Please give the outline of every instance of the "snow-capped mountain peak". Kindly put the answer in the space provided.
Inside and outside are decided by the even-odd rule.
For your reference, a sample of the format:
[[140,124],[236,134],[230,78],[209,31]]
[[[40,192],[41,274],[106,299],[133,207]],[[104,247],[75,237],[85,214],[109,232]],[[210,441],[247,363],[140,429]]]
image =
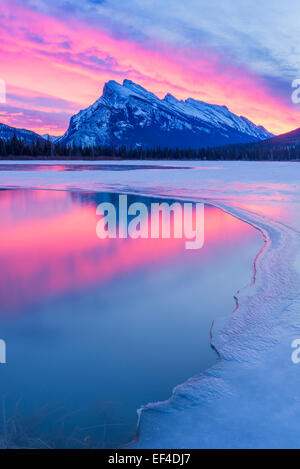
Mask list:
[[[163,101],[164,101],[170,104],[176,104],[180,102],[177,98],[175,98],[172,94],[168,93],[169,94],[165,94],[167,95],[165,96]],[[183,102],[182,100],[181,102]]]
[[210,104],[190,98],[184,101],[177,99],[169,93],[161,99],[141,86],[125,78],[123,85],[113,80],[107,82],[104,87],[102,96],[91,106],[71,118],[69,129],[61,139],[62,142],[69,144],[73,142],[84,145],[125,145],[130,148],[138,144],[147,147],[167,146],[172,147],[201,147],[251,142],[265,139],[273,136],[261,126],[257,126],[244,117],[235,115],[225,106]]

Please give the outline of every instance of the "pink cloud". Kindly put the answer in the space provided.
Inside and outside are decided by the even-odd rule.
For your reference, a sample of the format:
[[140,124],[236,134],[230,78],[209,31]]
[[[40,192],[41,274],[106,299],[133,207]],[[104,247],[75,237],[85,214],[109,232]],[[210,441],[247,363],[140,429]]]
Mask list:
[[[49,105],[45,102],[43,108],[44,115],[41,123],[31,123],[31,130],[60,134],[64,132],[68,124],[66,116],[65,124],[59,119],[55,130],[52,126],[47,129],[46,113],[64,113],[68,116],[94,102],[101,95],[103,84],[111,78],[121,82],[124,77],[132,79],[161,97],[170,92],[178,98],[185,99],[189,97],[215,103],[228,105],[231,111],[244,115],[257,124],[261,124],[275,133],[285,132],[299,126],[300,112],[272,94],[257,76],[245,69],[226,62],[226,58],[205,49],[200,58],[198,53],[153,42],[152,46],[137,43],[132,40],[120,39],[111,36],[105,32],[75,20],[65,22],[22,6],[19,1],[3,2],[0,6],[1,21],[0,28],[0,38],[2,46],[0,51],[1,77],[6,81],[8,94],[12,94],[12,89],[18,89],[20,97],[37,96],[49,96]],[[21,100],[18,107],[18,97],[8,99],[7,105],[39,111],[39,107],[27,101]],[[51,99],[64,100],[58,107],[50,105]],[[24,121],[21,126],[28,127],[25,118]],[[10,122],[7,116],[6,123]]]

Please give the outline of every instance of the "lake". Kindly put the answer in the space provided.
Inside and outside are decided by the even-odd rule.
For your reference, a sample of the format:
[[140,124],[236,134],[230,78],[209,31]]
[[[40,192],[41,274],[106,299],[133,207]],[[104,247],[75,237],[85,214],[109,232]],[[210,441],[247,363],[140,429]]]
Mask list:
[[[252,281],[252,261],[263,243],[260,233],[249,225],[210,205],[205,205],[205,241],[202,249],[186,251],[183,239],[99,239],[96,235],[96,206],[103,201],[117,203],[118,194],[106,193],[16,189],[0,191],[0,221],[1,233],[0,256],[0,336],[7,344],[7,364],[0,367],[0,392],[7,419],[18,422],[19,428],[14,437],[17,445],[26,444],[28,434],[41,439],[40,445],[55,447],[120,447],[135,438],[138,408],[150,402],[168,399],[174,387],[216,363],[219,358],[210,345],[210,328],[214,318],[230,314],[236,306],[233,297],[236,290]],[[148,206],[153,199],[130,194],[129,202],[141,201]]]

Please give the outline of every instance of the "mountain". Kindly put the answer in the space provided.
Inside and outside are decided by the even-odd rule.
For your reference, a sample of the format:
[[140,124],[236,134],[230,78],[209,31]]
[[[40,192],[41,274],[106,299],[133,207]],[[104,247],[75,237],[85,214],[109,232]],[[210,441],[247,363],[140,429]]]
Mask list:
[[52,143],[55,143],[60,137],[49,135],[51,134],[43,134],[41,137],[46,140],[48,140]]
[[123,86],[113,80],[106,83],[103,90],[103,95],[91,106],[71,118],[69,128],[65,134],[59,141],[66,144],[80,144],[84,146],[101,145],[125,145],[129,147],[155,147],[160,146],[172,148],[176,147],[183,148],[191,147],[196,148],[230,144],[235,143],[244,143],[260,141],[274,136],[261,126],[257,126],[244,117],[235,115],[225,106],[214,105],[188,98],[184,101],[180,101],[168,93],[164,99],[160,99],[152,93],[129,80],[124,80]]
[[12,139],[15,134],[17,138],[27,142],[37,141],[38,139],[42,140],[44,138],[39,135],[31,131],[24,129],[20,129],[8,126],[4,124],[0,123],[0,138],[6,140]]
[[273,145],[282,145],[286,146],[299,145],[300,143],[300,128],[297,129],[292,131],[272,138],[268,139],[266,143]]

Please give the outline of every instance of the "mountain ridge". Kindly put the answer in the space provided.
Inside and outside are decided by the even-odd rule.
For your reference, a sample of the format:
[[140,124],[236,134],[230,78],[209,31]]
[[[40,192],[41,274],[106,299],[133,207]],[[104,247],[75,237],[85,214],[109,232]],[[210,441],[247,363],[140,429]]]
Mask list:
[[72,116],[68,130],[58,141],[62,143],[87,146],[100,145],[124,145],[128,147],[152,147],[161,146],[173,148],[177,147],[182,148],[193,147],[197,148],[230,144],[235,143],[249,143],[263,140],[274,136],[261,126],[257,126],[243,116],[238,116],[233,113],[225,106],[210,104],[190,98],[178,100],[168,92],[162,100],[141,86],[125,78],[122,85],[113,80],[105,83],[102,96],[96,100],[94,104]]
[[296,145],[300,144],[300,128],[295,129],[295,130],[276,136],[265,141],[265,143],[268,143],[276,145]]
[[32,131],[25,129],[12,127],[2,123],[0,123],[0,138],[7,140],[11,139],[15,136],[21,140],[28,142],[31,142],[39,140],[44,140],[44,137]]

